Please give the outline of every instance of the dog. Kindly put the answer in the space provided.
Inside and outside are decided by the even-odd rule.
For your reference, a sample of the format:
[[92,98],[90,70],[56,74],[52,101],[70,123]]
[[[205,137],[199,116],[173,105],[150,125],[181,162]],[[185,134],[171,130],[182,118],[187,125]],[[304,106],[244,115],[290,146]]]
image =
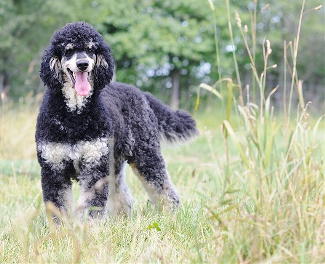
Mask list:
[[[198,134],[195,120],[187,112],[180,110],[174,111],[150,94],[130,85],[111,81],[113,76],[114,62],[110,48],[98,31],[84,21],[68,24],[54,34],[51,41],[42,58],[40,70],[40,77],[47,89],[46,89],[37,120],[36,135],[37,156],[41,169],[41,179],[44,202],[53,204],[61,215],[69,215],[73,210],[72,179],[78,181],[80,186],[80,194],[76,210],[82,218],[85,214],[93,218],[119,214],[130,214],[134,200],[125,181],[125,165],[129,164],[147,192],[153,205],[175,209],[180,205],[179,196],[168,172],[161,153],[160,142],[163,139],[171,142],[188,140]],[[54,215],[54,220],[60,222],[59,218]]]

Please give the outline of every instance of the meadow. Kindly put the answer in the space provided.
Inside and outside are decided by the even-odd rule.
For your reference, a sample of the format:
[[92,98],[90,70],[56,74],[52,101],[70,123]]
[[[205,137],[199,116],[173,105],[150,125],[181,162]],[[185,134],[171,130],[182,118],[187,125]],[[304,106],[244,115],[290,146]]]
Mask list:
[[[153,209],[139,181],[128,170],[128,183],[136,201],[133,216],[112,218],[96,224],[75,221],[57,229],[47,225],[45,209],[41,198],[40,171],[36,158],[34,138],[34,131],[37,114],[37,103],[21,102],[19,107],[2,104],[0,138],[0,178],[2,189],[0,195],[0,262],[7,263],[40,262],[63,262],[102,263],[106,262],[155,263],[167,262],[171,263],[202,262],[215,263],[286,262],[321,263],[325,261],[324,254],[325,225],[324,218],[324,122],[302,112],[286,126],[283,119],[270,116],[268,120],[255,120],[253,115],[247,121],[238,111],[229,122],[222,119],[222,114],[216,106],[194,114],[201,133],[197,139],[188,144],[164,147],[163,151],[172,178],[181,195],[182,206],[176,214]],[[74,193],[77,199],[79,187],[75,184]]]
[[[66,222],[59,229],[46,222],[47,212],[43,203],[40,180],[40,169],[37,162],[34,135],[40,97],[30,97],[23,99],[17,105],[2,101],[0,121],[0,254],[0,263],[48,262],[53,263],[325,263],[325,187],[325,149],[325,124],[322,114],[309,114],[309,103],[304,101],[302,85],[297,79],[295,69],[299,40],[299,29],[297,39],[286,47],[292,54],[291,87],[275,89],[265,95],[266,71],[274,66],[268,65],[268,57],[272,54],[270,44],[266,40],[263,44],[264,68],[262,72],[257,72],[253,56],[250,57],[253,77],[259,90],[257,103],[251,100],[247,89],[243,89],[237,80],[222,78],[213,85],[201,84],[198,92],[204,91],[210,95],[208,106],[197,98],[197,110],[192,111],[201,134],[190,143],[177,146],[164,146],[163,151],[171,176],[181,196],[181,207],[174,213],[152,207],[141,184],[129,169],[127,182],[136,201],[132,216],[110,218],[97,223],[75,220]],[[288,100],[283,109],[273,109],[271,97],[278,92],[285,93]],[[240,23],[240,17],[235,17],[245,40],[245,34]],[[75,201],[78,195],[77,182],[74,186]],[[293,93],[299,100],[293,100]]]

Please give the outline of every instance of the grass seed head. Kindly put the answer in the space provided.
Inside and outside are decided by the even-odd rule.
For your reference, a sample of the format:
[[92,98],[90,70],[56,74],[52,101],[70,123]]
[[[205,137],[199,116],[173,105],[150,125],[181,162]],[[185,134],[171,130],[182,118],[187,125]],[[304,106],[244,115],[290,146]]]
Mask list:
[[322,7],[322,5],[320,5],[316,7],[313,9],[317,11],[320,10]]
[[235,11],[235,18],[237,22],[238,27],[241,28],[242,27],[241,20],[237,11]]
[[265,12],[268,8],[269,10],[270,4],[267,4],[262,8],[262,12]]
[[267,51],[267,55],[270,55],[272,53],[271,44],[270,46],[270,41],[268,40],[266,40]]

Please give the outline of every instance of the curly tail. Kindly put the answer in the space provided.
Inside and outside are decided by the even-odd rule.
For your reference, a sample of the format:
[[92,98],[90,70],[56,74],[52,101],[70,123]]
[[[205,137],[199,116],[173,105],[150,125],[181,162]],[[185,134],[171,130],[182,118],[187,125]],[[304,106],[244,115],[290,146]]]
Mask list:
[[199,134],[199,133],[196,127],[196,122],[190,114],[185,111],[181,110],[174,111],[168,106],[164,104],[153,96],[153,95],[148,92],[144,93],[149,104],[154,113],[158,120],[159,131],[160,131],[162,138],[170,142],[175,143],[181,141],[185,141],[190,139]]

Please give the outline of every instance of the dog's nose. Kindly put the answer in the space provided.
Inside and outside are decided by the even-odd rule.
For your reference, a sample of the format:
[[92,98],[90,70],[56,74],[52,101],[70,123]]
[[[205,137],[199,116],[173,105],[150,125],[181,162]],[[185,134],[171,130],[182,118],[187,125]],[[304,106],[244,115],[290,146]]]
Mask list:
[[77,67],[82,71],[84,71],[88,68],[89,64],[90,63],[86,60],[78,60],[76,63]]

